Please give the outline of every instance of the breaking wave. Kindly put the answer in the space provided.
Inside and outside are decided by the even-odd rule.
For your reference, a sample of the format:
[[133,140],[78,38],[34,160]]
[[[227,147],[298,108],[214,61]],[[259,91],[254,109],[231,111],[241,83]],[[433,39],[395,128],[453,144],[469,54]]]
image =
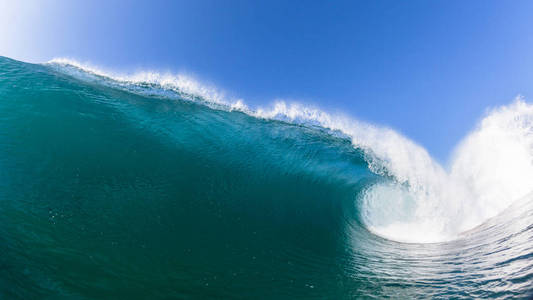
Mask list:
[[184,75],[162,74],[155,72],[142,72],[131,75],[118,75],[68,59],[52,59],[48,64],[60,71],[81,79],[144,95],[180,100],[186,99],[207,105],[211,108],[242,112],[254,117],[282,121],[309,126],[318,126],[327,130],[334,135],[341,135],[349,138],[354,147],[363,151],[370,170],[379,175],[393,179],[368,186],[359,196],[363,219],[369,230],[388,239],[405,242],[441,242],[455,239],[463,232],[469,230],[501,212],[511,204],[533,190],[533,144],[533,106],[519,97],[509,105],[491,109],[472,132],[462,141],[454,152],[450,166],[442,166],[432,159],[425,149],[391,129],[362,122],[343,116],[329,114],[319,109],[296,103],[276,102],[269,108],[250,108],[240,99],[227,99],[222,92],[213,87],[203,85],[196,80]]
[[189,76],[151,72],[119,74],[61,58],[42,64],[29,64],[0,57],[0,279],[0,298],[12,299],[223,298],[279,299],[428,298],[525,298],[533,292],[533,130],[533,105],[520,98],[504,106],[488,109],[476,127],[457,146],[446,165],[441,165],[423,148],[394,130],[298,103],[276,100],[271,106],[253,107]]

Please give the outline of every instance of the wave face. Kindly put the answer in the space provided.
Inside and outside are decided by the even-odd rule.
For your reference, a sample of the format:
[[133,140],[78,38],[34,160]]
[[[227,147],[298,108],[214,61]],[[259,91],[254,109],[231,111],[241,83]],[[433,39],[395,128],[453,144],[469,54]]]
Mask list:
[[250,108],[241,100],[227,99],[222,93],[185,76],[148,72],[125,76],[114,74],[62,59],[37,66],[0,57],[0,297],[10,299],[47,298],[288,298],[503,298],[528,297],[533,291],[533,106],[519,99],[507,106],[493,109],[458,146],[448,168],[437,164],[424,149],[394,131],[300,105],[278,102],[269,108]]

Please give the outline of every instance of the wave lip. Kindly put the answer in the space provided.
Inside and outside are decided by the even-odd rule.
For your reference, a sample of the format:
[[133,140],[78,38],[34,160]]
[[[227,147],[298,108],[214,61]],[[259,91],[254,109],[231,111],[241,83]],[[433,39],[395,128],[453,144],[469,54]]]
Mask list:
[[144,95],[153,95],[177,99],[184,99],[205,104],[213,108],[239,111],[258,118],[275,120],[310,126],[319,126],[334,134],[349,137],[354,147],[364,151],[370,170],[386,178],[388,183],[382,183],[369,187],[357,196],[364,221],[370,231],[388,239],[404,242],[439,242],[453,240],[463,232],[478,225],[502,211],[514,201],[533,190],[533,167],[533,105],[527,103],[520,97],[509,105],[494,109],[479,123],[478,127],[463,140],[454,152],[452,163],[446,168],[434,161],[425,149],[391,129],[377,126],[355,120],[345,116],[330,114],[322,110],[295,103],[279,101],[269,108],[260,107],[253,109],[246,105],[242,99],[229,100],[216,88],[205,86],[185,75],[160,74],[156,72],[142,72],[131,75],[115,74],[71,60],[58,58],[51,60],[47,65],[82,80],[97,81],[105,85]]

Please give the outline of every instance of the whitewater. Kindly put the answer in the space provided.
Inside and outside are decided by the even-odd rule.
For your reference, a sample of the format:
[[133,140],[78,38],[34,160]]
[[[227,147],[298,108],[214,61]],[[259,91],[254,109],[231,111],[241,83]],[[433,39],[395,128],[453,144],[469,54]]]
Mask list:
[[118,74],[70,59],[57,58],[50,60],[47,64],[84,80],[93,81],[144,95],[156,95],[174,99],[186,99],[203,103],[213,108],[244,112],[250,116],[326,128],[333,134],[341,134],[349,137],[354,147],[364,151],[370,169],[377,174],[394,178],[394,182],[372,185],[363,192],[360,200],[364,219],[369,230],[388,239],[404,242],[441,242],[456,239],[464,232],[475,227],[501,212],[511,204],[533,191],[533,106],[519,96],[509,105],[490,109],[474,130],[465,137],[455,149],[449,166],[442,166],[433,159],[424,148],[391,129],[361,122],[345,116],[329,114],[320,109],[296,103],[287,103],[278,99],[270,108],[249,108],[242,99],[227,99],[222,92],[211,86],[207,86],[186,75],[162,74],[155,72],[140,72],[130,75]]

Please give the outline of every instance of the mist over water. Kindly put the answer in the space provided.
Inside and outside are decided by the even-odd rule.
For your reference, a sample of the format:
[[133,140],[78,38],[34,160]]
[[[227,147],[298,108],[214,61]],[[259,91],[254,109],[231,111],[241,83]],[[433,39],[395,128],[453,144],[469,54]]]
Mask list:
[[533,106],[519,97],[507,106],[491,109],[455,149],[448,166],[441,166],[420,146],[392,130],[294,103],[278,102],[267,108],[249,108],[244,101],[227,99],[215,88],[207,87],[186,76],[148,72],[122,76],[60,58],[39,66],[0,58],[0,214],[4,221],[0,228],[0,296],[24,299],[46,297],[89,298],[141,297],[158,298],[311,298],[396,297],[486,298],[527,297],[532,293],[533,277]]

